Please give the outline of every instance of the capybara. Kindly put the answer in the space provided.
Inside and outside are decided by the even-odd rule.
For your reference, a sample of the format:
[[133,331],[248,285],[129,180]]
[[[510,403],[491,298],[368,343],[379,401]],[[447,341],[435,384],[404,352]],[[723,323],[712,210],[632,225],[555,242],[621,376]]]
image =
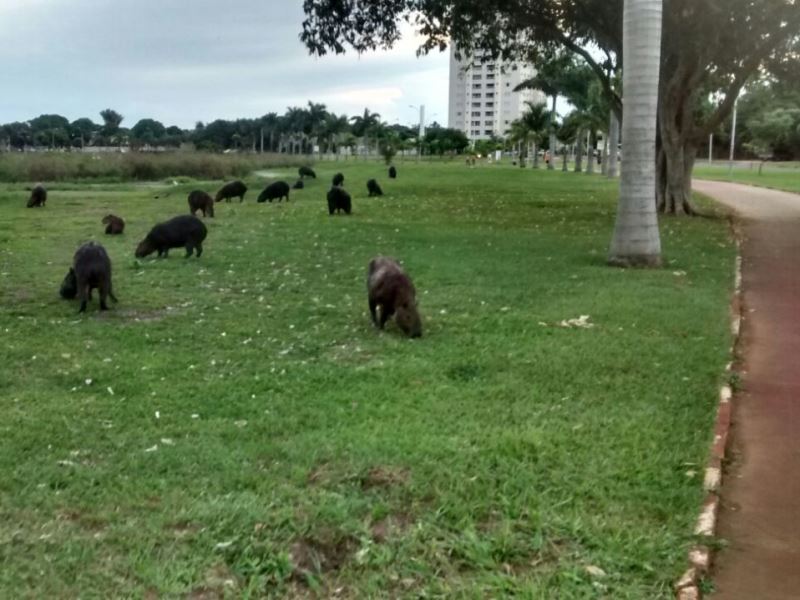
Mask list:
[[106,225],[105,234],[114,235],[122,234],[124,231],[125,223],[123,219],[112,214],[108,214],[102,219],[101,223]]
[[329,215],[333,215],[337,211],[343,211],[347,214],[351,214],[351,196],[341,187],[332,187],[328,193],[327,196]]
[[258,204],[267,201],[271,202],[276,199],[280,202],[285,197],[288,203],[289,199],[290,187],[285,181],[276,181],[266,187],[259,195],[257,199]]
[[226,202],[230,202],[230,198],[239,197],[242,203],[248,188],[242,181],[237,180],[226,184],[216,193],[215,201],[219,202],[224,199]]
[[38,184],[32,188],[30,197],[27,203],[27,207],[44,207],[46,202],[47,196],[47,190],[42,184]]
[[214,218],[214,200],[207,192],[200,190],[192,190],[187,197],[191,215],[195,215],[198,210],[202,211],[203,217]]
[[108,310],[106,299],[110,297],[115,303],[118,299],[113,295],[111,261],[103,246],[94,242],[88,242],[80,247],[76,252],[73,259],[73,264],[61,285],[60,293],[63,298],[72,299],[77,296],[81,301],[79,312],[84,312],[88,302],[91,298],[91,290],[95,288],[99,290],[101,310]]
[[344,182],[344,175],[341,173],[336,173],[333,178],[332,183],[333,186],[342,186]]
[[[422,324],[417,308],[415,288],[411,280],[396,260],[388,257],[379,256],[372,259],[369,264],[367,282],[369,309],[373,323],[382,330],[388,319],[394,315],[396,324],[407,335],[411,337],[420,337],[422,333]],[[378,318],[377,311],[380,306],[380,315]]]
[[295,184],[292,186],[294,190],[295,189],[304,189],[304,184],[303,180],[297,180]]
[[301,166],[298,170],[299,175],[302,180],[306,177],[311,177],[312,179],[316,179],[316,175],[313,169],[307,166]]
[[381,188],[375,179],[371,179],[367,181],[368,197],[378,196],[382,196],[383,192]]
[[157,251],[159,256],[167,257],[170,248],[186,247],[186,259],[192,255],[193,249],[198,259],[202,254],[202,244],[207,234],[207,228],[200,219],[192,215],[181,215],[154,226],[147,235],[139,244],[134,254],[138,258],[145,257],[152,253]]
[[388,172],[389,178],[394,179],[398,178],[397,177],[397,171],[395,167],[396,166],[390,166]]

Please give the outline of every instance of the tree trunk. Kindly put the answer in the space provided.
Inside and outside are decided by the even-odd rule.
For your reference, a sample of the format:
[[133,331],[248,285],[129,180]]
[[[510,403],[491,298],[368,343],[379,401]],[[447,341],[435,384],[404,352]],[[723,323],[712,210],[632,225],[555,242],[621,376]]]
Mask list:
[[549,141],[549,151],[550,159],[547,163],[547,170],[555,170],[555,151],[557,140],[555,130],[556,106],[557,102],[557,95],[552,96],[552,110],[550,116],[550,123],[549,130],[550,128]]
[[582,172],[583,148],[583,133],[580,129],[577,133],[577,140],[575,154],[575,159],[574,172],[578,173]]
[[539,167],[539,158],[537,145],[535,142],[533,145],[533,165],[532,165],[534,169],[538,169]]
[[697,148],[687,136],[687,132],[680,131],[670,110],[662,108],[659,119],[660,125],[661,156],[658,165],[659,169],[664,169],[664,173],[659,173],[658,184],[665,186],[657,192],[656,197],[658,211],[672,214],[692,215],[696,213],[691,204],[691,176],[696,156]]
[[656,188],[656,141],[663,0],[624,0],[623,19],[623,76],[624,106],[622,135],[625,145],[625,167],[622,172],[618,211],[609,254],[609,263],[622,266],[659,266],[661,262],[661,247],[655,202]]
[[567,147],[563,147],[562,160],[562,172],[567,172],[568,170],[568,156],[569,152]]
[[586,174],[594,174],[595,168],[595,161],[596,159],[595,154],[596,138],[596,134],[594,130],[590,130],[589,135],[589,141],[587,153],[587,163]]
[[609,145],[607,174],[608,178],[616,178],[618,169],[618,157],[619,135],[619,121],[614,110],[610,110],[609,127]]
[[604,140],[602,152],[601,157],[601,171],[602,175],[607,176],[608,160],[608,150],[609,146],[608,141],[608,132],[606,132],[604,136]]

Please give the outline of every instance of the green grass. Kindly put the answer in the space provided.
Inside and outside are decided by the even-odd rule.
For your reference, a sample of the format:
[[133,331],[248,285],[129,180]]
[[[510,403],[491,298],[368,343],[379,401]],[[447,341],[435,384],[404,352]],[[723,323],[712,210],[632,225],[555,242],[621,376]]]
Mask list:
[[[728,306],[734,251],[725,219],[665,219],[662,229],[667,268],[628,272],[603,265],[615,213],[615,185],[597,177],[499,167],[466,170],[463,165],[399,165],[399,179],[390,182],[380,164],[318,164],[320,178],[279,206],[253,202],[262,181],[252,178],[246,203],[218,204],[202,259],[133,260],[133,247],[154,222],[186,211],[186,193],[195,186],[213,190],[217,184],[185,183],[170,189],[131,185],[51,185],[46,209],[26,209],[23,186],[0,186],[0,561],[0,597],[215,597],[378,597],[672,598],[671,585],[683,568],[701,498],[701,474],[708,449],[719,381],[729,352]],[[364,282],[367,261],[379,252],[402,258],[416,284],[426,332],[420,340],[403,339],[393,326],[378,334],[369,323]],[[88,238],[102,241],[112,257],[118,305],[101,315],[95,302],[84,317],[56,292],[77,245]],[[337,169],[354,195],[354,215],[327,217],[323,194]],[[104,238],[99,219],[110,210],[128,220],[125,236]],[[365,180],[377,176],[387,197],[366,199]],[[593,328],[560,328],[559,321],[589,314]],[[605,577],[590,576],[585,567],[600,567]]]
[[766,163],[763,167],[762,174],[758,173],[759,163],[755,161],[746,166],[740,162],[731,172],[727,164],[715,164],[711,165],[698,163],[694,171],[694,177],[698,178],[743,183],[763,187],[800,193],[800,163],[793,162],[781,163]]

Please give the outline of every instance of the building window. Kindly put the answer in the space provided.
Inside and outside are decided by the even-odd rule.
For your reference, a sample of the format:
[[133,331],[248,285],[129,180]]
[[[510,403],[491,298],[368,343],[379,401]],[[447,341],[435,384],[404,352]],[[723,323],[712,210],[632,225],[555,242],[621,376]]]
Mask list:
[[486,111],[484,115],[486,117],[492,117],[494,116],[494,112],[492,111]]
[[472,105],[473,108],[479,108],[481,107],[481,103],[479,102],[473,102]]
[[494,98],[494,93],[492,92],[487,92],[485,96],[486,96],[487,100],[489,98]]
[[479,93],[474,93],[472,94],[472,98],[481,98],[481,93],[477,92]]
[[[482,87],[483,86],[479,83],[475,83],[477,84],[473,84],[472,87],[474,89],[480,90]],[[493,83],[492,86],[493,88]]]
[[[487,83],[487,89],[494,89],[495,85],[494,83]],[[510,84],[506,84],[507,86]]]
[[493,134],[493,130],[489,129],[490,130],[485,130],[485,135],[491,136]]
[[471,114],[471,116],[475,117],[479,117],[481,116],[481,112],[479,111],[473,111]]
[[486,108],[493,108],[494,106],[494,102],[486,102],[485,105]]

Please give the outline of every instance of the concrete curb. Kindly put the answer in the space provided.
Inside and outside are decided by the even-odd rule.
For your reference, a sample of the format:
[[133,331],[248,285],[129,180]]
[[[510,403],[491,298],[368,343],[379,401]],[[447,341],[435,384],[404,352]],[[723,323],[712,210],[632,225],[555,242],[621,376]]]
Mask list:
[[[713,548],[701,539],[710,540],[715,535],[720,504],[719,494],[722,477],[722,464],[724,460],[731,426],[733,392],[728,384],[721,386],[714,431],[714,438],[711,446],[703,483],[706,494],[694,532],[701,540],[689,551],[688,558],[689,567],[675,585],[677,600],[698,600],[702,597],[701,582],[708,573],[711,565]],[[742,262],[740,237],[736,235],[737,251],[734,294],[731,303],[731,332],[733,337],[732,356],[734,355],[741,331],[742,317]],[[727,372],[732,372],[733,363],[728,363]]]

